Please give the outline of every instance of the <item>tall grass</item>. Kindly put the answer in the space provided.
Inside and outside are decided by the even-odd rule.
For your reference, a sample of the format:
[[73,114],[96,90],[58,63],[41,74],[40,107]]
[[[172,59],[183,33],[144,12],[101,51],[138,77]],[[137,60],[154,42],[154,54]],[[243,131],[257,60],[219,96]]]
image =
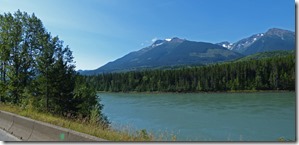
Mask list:
[[[130,129],[120,130],[116,130],[111,128],[105,129],[99,124],[95,123],[95,121],[93,120],[75,119],[71,119],[43,112],[39,112],[33,109],[34,108],[26,107],[26,108],[13,105],[0,103],[0,110],[1,110],[13,113],[30,118],[36,120],[49,123],[55,125],[59,126],[80,132],[92,135],[110,141],[164,141],[166,140],[162,136],[155,138],[153,134],[146,131],[147,130],[134,131],[130,131]],[[175,141],[176,137],[174,136],[169,140],[174,141]],[[98,117],[95,114],[94,118]]]

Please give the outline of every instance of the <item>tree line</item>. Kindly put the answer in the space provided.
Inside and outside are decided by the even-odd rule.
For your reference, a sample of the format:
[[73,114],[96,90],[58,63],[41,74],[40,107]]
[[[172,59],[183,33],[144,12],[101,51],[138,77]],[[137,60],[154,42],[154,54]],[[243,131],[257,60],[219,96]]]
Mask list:
[[228,91],[247,90],[295,90],[295,54],[291,54],[286,56],[268,58],[257,60],[251,60],[231,62],[206,66],[188,68],[184,68],[173,70],[157,70],[139,71],[119,73],[113,73],[101,74],[93,76],[87,76],[84,78],[99,90],[97,91],[118,92],[128,92],[132,91],[141,92],[205,92]]
[[84,78],[78,75],[75,70],[75,64],[73,60],[72,52],[68,46],[64,46],[63,41],[57,36],[53,37],[46,29],[43,25],[42,21],[35,16],[34,14],[30,15],[25,12],[21,12],[19,10],[13,14],[7,12],[0,16],[0,101],[3,103],[9,103],[22,106],[29,106],[39,111],[43,111],[66,116],[90,118],[91,112],[96,111],[99,117],[99,122],[108,123],[107,118],[101,113],[102,105],[98,102],[95,89],[86,82]]

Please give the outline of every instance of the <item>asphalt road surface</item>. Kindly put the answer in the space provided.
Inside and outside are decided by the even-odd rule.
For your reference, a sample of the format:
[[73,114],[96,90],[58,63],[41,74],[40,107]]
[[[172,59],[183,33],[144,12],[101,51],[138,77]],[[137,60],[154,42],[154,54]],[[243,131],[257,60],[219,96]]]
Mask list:
[[0,130],[0,141],[21,141],[19,139],[6,132],[1,129]]

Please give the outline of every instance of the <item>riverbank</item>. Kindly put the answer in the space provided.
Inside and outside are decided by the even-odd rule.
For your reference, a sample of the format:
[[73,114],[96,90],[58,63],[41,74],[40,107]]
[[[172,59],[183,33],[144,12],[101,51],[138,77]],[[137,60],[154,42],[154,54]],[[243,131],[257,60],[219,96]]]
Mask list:
[[8,104],[0,103],[0,110],[1,110],[13,113],[30,118],[36,120],[48,123],[66,128],[80,132],[88,134],[111,141],[154,141],[158,140],[154,138],[150,133],[146,132],[146,130],[137,131],[134,133],[129,133],[128,131],[122,130],[124,131],[119,131],[111,129],[112,128],[107,129],[103,129],[100,125],[96,124],[93,124],[83,119],[71,119],[58,116],[52,114],[39,112],[31,109],[29,108],[16,106]]
[[276,93],[277,91],[277,93],[290,92],[295,92],[295,90],[231,90],[227,91],[207,91],[203,92],[205,91],[189,92],[171,92],[155,91],[148,91],[144,92],[134,91],[120,92],[122,91],[118,92],[106,91],[97,91],[97,93],[123,93],[136,94],[140,93],[147,94],[183,94],[200,93],[208,94],[221,93],[267,93],[272,92]]

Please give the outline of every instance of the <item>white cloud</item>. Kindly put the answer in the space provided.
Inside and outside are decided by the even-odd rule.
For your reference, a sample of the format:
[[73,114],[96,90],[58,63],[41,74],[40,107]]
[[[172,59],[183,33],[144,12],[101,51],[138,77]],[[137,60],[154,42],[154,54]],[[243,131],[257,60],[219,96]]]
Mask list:
[[150,41],[154,42],[158,40],[158,38],[156,37],[154,38]]

